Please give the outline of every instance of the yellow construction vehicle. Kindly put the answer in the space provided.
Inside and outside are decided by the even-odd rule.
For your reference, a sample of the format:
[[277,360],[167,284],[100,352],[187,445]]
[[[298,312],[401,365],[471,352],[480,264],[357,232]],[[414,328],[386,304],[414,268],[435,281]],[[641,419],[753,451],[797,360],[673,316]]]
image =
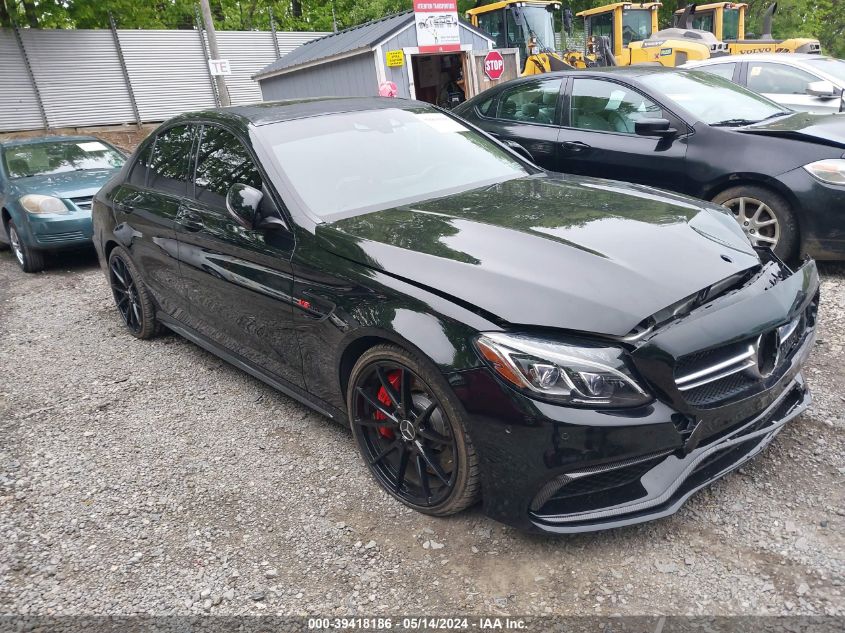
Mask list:
[[692,29],[670,28],[658,31],[658,12],[663,3],[657,2],[633,3],[629,2],[618,2],[577,13],[584,21],[588,44],[588,56],[595,52],[589,49],[602,37],[609,39],[610,51],[615,59],[616,65],[625,66],[642,63],[656,63],[666,66],[674,67],[692,60],[701,60],[726,53],[726,46],[710,33]]
[[467,17],[473,25],[487,32],[495,40],[495,48],[518,48],[523,62],[522,74],[527,75],[566,69],[571,67],[555,49],[554,12],[560,10],[562,3],[539,0],[502,0],[466,11]]
[[699,60],[726,53],[726,46],[708,32],[672,28],[659,31],[657,19],[661,2],[630,3],[618,2],[578,13],[585,21],[586,41],[583,50],[555,51],[554,14],[562,5],[558,2],[545,2],[541,0],[502,0],[467,11],[467,16],[473,25],[484,30],[494,38],[496,48],[519,48],[523,63],[522,76],[576,67],[610,66],[648,63],[675,66],[691,60]]
[[748,4],[733,2],[717,2],[695,6],[694,11],[684,14],[684,8],[675,12],[677,25],[711,32],[718,40],[726,42],[730,54],[774,52],[793,53],[821,53],[821,47],[819,41],[813,38],[793,38],[785,40],[777,40],[772,37],[772,19],[777,7],[776,2],[769,6],[763,16],[762,34],[759,39],[746,39],[746,19]]

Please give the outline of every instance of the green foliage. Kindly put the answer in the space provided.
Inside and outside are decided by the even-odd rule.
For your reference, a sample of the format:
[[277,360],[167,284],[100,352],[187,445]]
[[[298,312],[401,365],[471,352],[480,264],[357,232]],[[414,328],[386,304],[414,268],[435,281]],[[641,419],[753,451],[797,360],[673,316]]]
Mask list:
[[[198,3],[194,0],[160,0],[154,1],[122,0],[0,0],[0,25],[9,26],[12,20],[23,26],[47,28],[108,28],[108,15],[112,14],[120,28],[159,29],[185,29],[193,27]],[[216,28],[220,30],[238,30],[269,29],[271,12],[279,30],[314,30],[331,31],[333,26],[332,3],[339,29],[344,28],[411,8],[411,0],[370,0],[364,3],[353,0],[303,0],[293,2],[274,0],[210,0]]]
[[[18,24],[44,28],[107,28],[110,12],[121,28],[147,28],[184,29],[193,27],[196,13],[196,0],[0,0],[0,25],[8,26],[14,19]],[[269,29],[271,12],[275,18],[277,28],[281,30],[332,30],[333,22],[332,11],[333,5],[338,28],[344,28],[411,8],[411,0],[235,0],[211,0],[216,27],[221,30],[236,30]],[[793,37],[818,37],[826,53],[845,58],[845,11],[835,5],[842,0],[781,0],[774,21],[774,35],[782,39]],[[750,6],[746,29],[759,36],[762,13],[772,0],[746,0]],[[685,0],[665,0],[660,12],[661,24],[670,25],[673,12],[685,5]],[[574,13],[598,5],[600,0],[564,0]],[[457,0],[460,14],[479,4],[485,4],[490,0]],[[576,18],[576,29],[580,20]]]

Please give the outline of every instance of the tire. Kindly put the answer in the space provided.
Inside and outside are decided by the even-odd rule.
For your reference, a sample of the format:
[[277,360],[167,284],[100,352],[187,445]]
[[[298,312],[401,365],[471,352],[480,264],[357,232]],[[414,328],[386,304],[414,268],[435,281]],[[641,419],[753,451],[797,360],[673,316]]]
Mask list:
[[[350,424],[360,452],[377,482],[384,490],[409,507],[422,513],[434,516],[448,516],[459,512],[476,503],[480,497],[480,480],[477,456],[464,424],[462,409],[442,375],[431,362],[393,345],[377,345],[363,354],[352,369],[347,390],[347,402]],[[404,404],[407,400],[411,402],[411,413],[407,414]]]
[[160,332],[160,325],[156,319],[155,306],[148,290],[143,282],[137,269],[132,262],[127,251],[121,247],[115,247],[111,252],[108,259],[108,278],[116,306],[127,329],[134,337],[141,339],[150,339]]
[[33,273],[43,271],[45,264],[43,252],[29,247],[21,238],[17,228],[12,220],[10,219],[7,226],[7,231],[12,252],[21,268],[25,273]]
[[[786,261],[792,260],[797,254],[800,238],[798,225],[789,202],[777,193],[766,188],[753,185],[742,185],[727,189],[713,198],[712,202],[728,207],[754,245],[771,247],[779,258]],[[770,220],[776,220],[773,225]]]

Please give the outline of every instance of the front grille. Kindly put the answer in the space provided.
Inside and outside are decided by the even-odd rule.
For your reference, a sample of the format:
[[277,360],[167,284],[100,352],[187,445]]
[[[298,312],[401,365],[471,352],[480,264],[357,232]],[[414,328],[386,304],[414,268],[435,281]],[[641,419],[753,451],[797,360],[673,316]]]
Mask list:
[[728,400],[740,394],[754,386],[758,381],[747,375],[740,373],[736,373],[731,375],[690,390],[684,393],[684,397],[689,404],[699,407],[704,407]]
[[71,200],[76,207],[81,210],[92,210],[92,204],[93,196],[87,196],[83,197],[71,198]]
[[746,372],[757,365],[756,347],[752,339],[696,353],[680,358],[675,369],[675,382],[687,402],[694,406],[703,407],[727,400],[741,393],[755,384],[756,380]]
[[676,386],[687,403],[693,406],[704,408],[716,406],[731,400],[763,384],[763,376],[775,373],[788,362],[799,347],[807,334],[814,327],[817,302],[817,297],[805,310],[789,322],[759,336],[716,348],[697,352],[678,359],[674,372]]
[[85,234],[80,231],[72,231],[70,232],[48,234],[40,234],[35,237],[39,243],[53,243],[77,240],[81,240],[86,238]]

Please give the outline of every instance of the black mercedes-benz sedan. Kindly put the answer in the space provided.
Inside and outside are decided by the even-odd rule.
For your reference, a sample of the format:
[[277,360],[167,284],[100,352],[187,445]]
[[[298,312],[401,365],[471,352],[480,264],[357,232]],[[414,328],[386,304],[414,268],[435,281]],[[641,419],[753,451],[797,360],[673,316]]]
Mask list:
[[792,271],[767,249],[754,249],[727,209],[641,186],[547,173],[491,138],[425,103],[385,99],[321,99],[247,106],[184,115],[168,121],[142,143],[126,166],[96,196],[93,209],[96,246],[119,312],[130,334],[148,339],[164,326],[350,428],[364,461],[383,490],[418,511],[443,517],[481,501],[488,515],[524,529],[559,533],[603,529],[673,514],[691,494],[759,453],[811,400],[800,370],[814,342],[819,279],[812,260]]
[[530,156],[538,164],[547,169],[652,185],[728,206],[753,244],[773,248],[781,258],[791,262],[806,254],[819,259],[844,259],[845,251],[845,114],[824,115],[795,112],[712,73],[640,65],[622,68],[559,72],[510,81],[484,92],[454,109],[455,113]]

